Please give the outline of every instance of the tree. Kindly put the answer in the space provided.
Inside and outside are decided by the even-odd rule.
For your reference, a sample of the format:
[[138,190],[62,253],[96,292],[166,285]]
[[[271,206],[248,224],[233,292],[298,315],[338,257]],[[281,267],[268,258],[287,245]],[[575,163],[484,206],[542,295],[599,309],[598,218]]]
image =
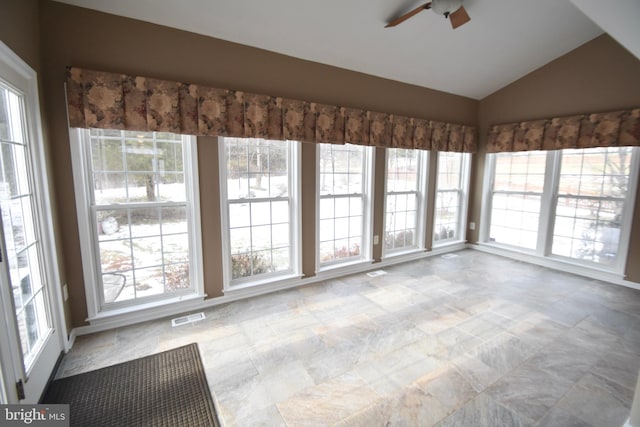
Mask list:
[[168,183],[181,182],[183,171],[183,156],[180,136],[168,133],[146,134],[134,134],[126,131],[124,140],[120,133],[111,135],[107,134],[102,137],[92,139],[92,154],[95,177],[95,190],[122,189],[123,198],[126,186],[133,186],[144,187],[145,201],[155,201],[157,197],[157,186],[162,183]]
[[287,168],[286,145],[289,142],[258,139],[236,138],[226,138],[226,155],[227,173],[228,179],[249,179],[251,188],[258,190],[263,190],[263,184],[262,179],[269,175],[274,176],[286,174]]
[[[582,231],[580,245],[576,252],[576,256],[581,259],[585,259],[605,263],[616,259],[618,242],[620,233],[623,203],[613,200],[603,200],[583,199],[577,201],[589,212],[587,216],[591,221],[588,227]],[[613,149],[609,149],[603,152],[604,160],[600,168],[591,173],[604,177],[603,187],[601,191],[603,196],[610,198],[624,200],[627,194],[631,152],[631,147],[620,147]],[[604,216],[608,211],[610,218]],[[598,241],[600,245],[596,245]]]

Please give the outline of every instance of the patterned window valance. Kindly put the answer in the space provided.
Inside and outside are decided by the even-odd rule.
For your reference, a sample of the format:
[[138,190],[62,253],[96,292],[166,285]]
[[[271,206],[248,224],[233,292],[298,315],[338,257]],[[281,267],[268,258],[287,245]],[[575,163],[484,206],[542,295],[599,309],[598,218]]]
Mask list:
[[602,113],[598,113],[508,124],[490,126],[487,145],[487,152],[505,152],[583,148],[618,146],[640,146],[640,108],[630,110]]
[[160,131],[205,136],[249,137],[337,144],[349,143],[374,146],[462,152],[476,152],[476,127],[439,122],[343,107],[189,84],[128,75],[92,71],[72,67],[67,69],[67,92],[69,123],[71,127],[120,129],[142,131]]

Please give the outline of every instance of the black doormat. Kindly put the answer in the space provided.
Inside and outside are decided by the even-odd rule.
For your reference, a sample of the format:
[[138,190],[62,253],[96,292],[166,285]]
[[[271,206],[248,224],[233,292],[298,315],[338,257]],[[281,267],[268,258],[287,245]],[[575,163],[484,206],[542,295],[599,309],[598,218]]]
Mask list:
[[123,363],[53,381],[47,391],[42,403],[63,403],[70,404],[70,421],[72,426],[167,426],[219,426],[211,394],[208,385],[197,345],[195,343],[164,352]]

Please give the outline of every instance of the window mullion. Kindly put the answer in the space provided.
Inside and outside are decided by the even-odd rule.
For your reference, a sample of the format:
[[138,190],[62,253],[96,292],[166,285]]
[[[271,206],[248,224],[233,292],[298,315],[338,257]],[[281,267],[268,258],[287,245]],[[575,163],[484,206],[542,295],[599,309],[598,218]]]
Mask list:
[[[631,231],[633,221],[634,209],[636,203],[636,199],[638,191],[638,185],[640,185],[640,148],[634,147],[631,151],[631,161],[628,178],[627,193],[621,223],[621,231],[619,245],[619,253],[617,265],[616,264],[617,271],[623,271],[627,263],[628,249],[630,241]],[[624,230],[630,230],[625,233]]]
[[537,243],[536,254],[543,257],[550,254],[553,238],[553,233],[555,221],[555,211],[557,203],[558,188],[560,177],[562,154],[562,150],[549,150],[547,154],[545,169],[545,178],[542,196],[541,197],[541,205],[538,229],[538,239]]
[[485,173],[483,185],[482,205],[481,214],[481,224],[479,234],[479,242],[488,242],[489,240],[491,220],[492,202],[494,192],[494,188],[496,164],[496,154],[492,153],[487,153],[485,160]]
[[624,197],[600,196],[595,196],[583,195],[568,193],[558,193],[557,198],[568,198],[580,200],[601,201],[625,202],[626,198]]

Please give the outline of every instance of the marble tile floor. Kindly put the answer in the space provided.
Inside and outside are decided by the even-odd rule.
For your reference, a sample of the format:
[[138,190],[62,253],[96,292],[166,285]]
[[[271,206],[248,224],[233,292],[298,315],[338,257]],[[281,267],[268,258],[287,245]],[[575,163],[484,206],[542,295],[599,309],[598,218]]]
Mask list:
[[172,328],[167,318],[77,338],[72,350],[65,356],[57,376],[68,376],[198,341],[209,383],[224,425],[229,426],[519,426],[622,426],[628,417],[640,364],[640,291],[583,278],[476,251],[465,249],[452,258],[434,257],[386,268],[388,274],[373,278],[359,274],[206,309],[205,321]]

